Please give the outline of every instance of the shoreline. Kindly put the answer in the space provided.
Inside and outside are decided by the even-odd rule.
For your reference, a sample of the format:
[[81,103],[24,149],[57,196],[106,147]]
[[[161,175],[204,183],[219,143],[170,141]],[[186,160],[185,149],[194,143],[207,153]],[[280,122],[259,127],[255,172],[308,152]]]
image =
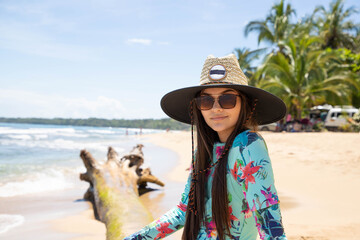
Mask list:
[[177,162],[176,166],[166,175],[166,179],[176,182],[186,183],[187,178],[189,173],[190,172],[186,170],[190,167],[191,161],[191,131],[185,131],[171,132],[172,131],[164,133],[156,133],[148,135],[150,142],[155,145],[159,146],[159,147],[168,149],[176,153],[177,157]]
[[56,231],[52,226],[52,221],[70,216],[79,214],[83,211],[86,211],[89,207],[86,202],[80,200],[74,197],[74,195],[81,191],[81,187],[75,189],[49,192],[36,194],[23,195],[11,197],[1,198],[0,212],[12,215],[21,215],[24,219],[22,224],[12,228],[0,235],[0,239],[19,240],[24,238],[24,236],[29,236],[33,239],[43,240],[50,239],[58,240],[67,239],[74,235],[65,231]]
[[[165,156],[171,156],[173,163],[161,167],[161,169],[151,167],[153,174],[165,182],[165,187],[161,188],[156,185],[152,186],[158,190],[149,192],[141,196],[140,199],[144,205],[148,208],[154,219],[156,219],[172,208],[176,206],[180,200],[181,194],[184,188],[188,173],[186,163],[192,152],[181,151],[185,154],[180,154],[176,145],[186,146],[188,132],[170,132],[168,133],[155,133],[139,136],[138,141],[145,145],[144,149],[145,164],[149,164],[149,160],[152,163],[159,154],[153,152],[158,152],[165,153]],[[73,235],[69,240],[98,240],[106,238],[106,229],[104,224],[94,218],[93,212],[91,204],[87,202],[88,209],[77,214],[54,220],[50,222],[54,230],[58,232],[65,232]],[[180,239],[182,234],[182,229],[173,234],[167,239]],[[178,170],[179,163],[182,167],[183,171]],[[170,168],[169,171],[163,169]],[[161,170],[166,172],[161,172]]]

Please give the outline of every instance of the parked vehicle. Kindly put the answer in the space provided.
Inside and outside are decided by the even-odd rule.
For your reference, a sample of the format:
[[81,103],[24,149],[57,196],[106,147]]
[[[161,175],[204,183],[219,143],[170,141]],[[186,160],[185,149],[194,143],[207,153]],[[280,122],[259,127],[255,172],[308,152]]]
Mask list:
[[325,127],[330,130],[336,130],[342,125],[348,124],[347,123],[347,117],[348,117],[352,118],[359,110],[351,106],[344,106],[342,107],[338,106],[334,106],[336,107],[330,109],[325,119],[324,124]]
[[327,115],[329,111],[329,110],[333,108],[333,106],[328,104],[323,104],[325,105],[321,105],[315,106],[311,108],[309,114],[310,120],[313,124],[314,122],[315,121],[319,121],[317,120],[325,121]]

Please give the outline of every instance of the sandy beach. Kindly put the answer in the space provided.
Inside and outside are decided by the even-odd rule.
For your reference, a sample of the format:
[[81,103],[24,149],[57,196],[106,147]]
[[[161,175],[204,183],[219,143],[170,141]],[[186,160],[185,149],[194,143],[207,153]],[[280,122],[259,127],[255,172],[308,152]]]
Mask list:
[[[261,132],[266,141],[271,158],[281,205],[284,226],[288,239],[330,240],[341,239],[359,239],[360,233],[360,208],[356,201],[360,196],[358,189],[360,184],[360,133],[336,133],[332,132],[318,133],[283,133]],[[152,213],[155,219],[172,207],[176,205],[180,198],[188,173],[185,169],[189,167],[191,152],[191,136],[189,132],[175,132],[171,132],[143,136],[144,144],[150,143],[174,151],[178,164],[168,172],[163,173],[164,180],[167,184],[163,190],[151,192],[140,197]],[[79,215],[56,220],[52,224],[58,231],[71,232],[79,234],[73,240],[105,239],[105,230],[104,225],[92,219],[91,211],[87,210]],[[181,230],[168,238],[169,239],[180,239]]]

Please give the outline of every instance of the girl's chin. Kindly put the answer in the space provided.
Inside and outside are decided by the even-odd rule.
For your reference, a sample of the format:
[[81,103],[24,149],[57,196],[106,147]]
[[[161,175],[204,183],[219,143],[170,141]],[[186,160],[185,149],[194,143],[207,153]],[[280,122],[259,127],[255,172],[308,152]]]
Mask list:
[[217,132],[221,132],[225,130],[226,129],[222,126],[217,125],[213,125],[211,126],[210,126],[213,130]]
[[218,126],[215,126],[210,128],[214,129],[213,130],[219,134],[220,134],[224,133],[229,132],[231,133],[234,128],[230,128]]

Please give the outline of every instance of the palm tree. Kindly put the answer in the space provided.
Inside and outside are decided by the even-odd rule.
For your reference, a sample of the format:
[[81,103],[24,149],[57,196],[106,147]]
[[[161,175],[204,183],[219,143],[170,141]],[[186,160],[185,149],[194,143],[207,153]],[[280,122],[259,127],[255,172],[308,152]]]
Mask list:
[[289,33],[292,25],[291,26],[290,20],[291,16],[296,14],[294,9],[288,3],[285,7],[284,0],[281,0],[280,3],[274,5],[271,9],[269,14],[264,21],[252,21],[247,24],[245,28],[245,37],[251,32],[258,32],[258,43],[265,41],[279,48],[274,52],[278,51],[282,52],[282,47],[281,42],[287,39]]
[[324,49],[328,47],[335,49],[343,47],[354,50],[357,49],[355,36],[350,33],[357,33],[360,29],[360,25],[354,23],[350,20],[348,20],[351,15],[359,12],[353,7],[345,9],[344,8],[343,0],[336,0],[331,3],[328,11],[322,6],[315,8],[313,16],[317,16],[316,22],[317,23],[319,34],[324,40],[324,44],[323,47]]
[[354,86],[359,90],[359,86],[353,78],[347,74],[349,71],[342,71],[339,67],[338,56],[333,52],[318,50],[318,45],[322,43],[320,37],[308,36],[302,36],[302,38],[290,38],[284,46],[285,55],[280,52],[269,54],[264,64],[263,71],[267,78],[267,84],[266,89],[283,99],[287,105],[289,112],[299,119],[302,117],[303,110],[312,106],[325,103],[335,104],[344,103],[349,103],[351,100],[351,91],[349,86]]
[[355,47],[354,52],[359,53],[360,53],[360,28],[357,32],[356,36],[355,37]]
[[257,68],[252,65],[255,60],[259,59],[260,55],[264,53],[266,49],[264,48],[259,49],[255,50],[250,50],[249,48],[245,48],[239,49],[241,48],[238,48],[234,49],[234,54],[237,56],[239,64],[245,75],[248,77],[249,81],[249,85],[256,86],[257,86],[258,79],[256,79],[257,73],[256,75]]
[[291,30],[289,36],[293,37],[294,38],[299,38],[304,35],[318,35],[315,28],[316,28],[317,24],[314,20],[315,16],[314,13],[309,16],[307,16],[298,21],[297,23],[292,25]]

